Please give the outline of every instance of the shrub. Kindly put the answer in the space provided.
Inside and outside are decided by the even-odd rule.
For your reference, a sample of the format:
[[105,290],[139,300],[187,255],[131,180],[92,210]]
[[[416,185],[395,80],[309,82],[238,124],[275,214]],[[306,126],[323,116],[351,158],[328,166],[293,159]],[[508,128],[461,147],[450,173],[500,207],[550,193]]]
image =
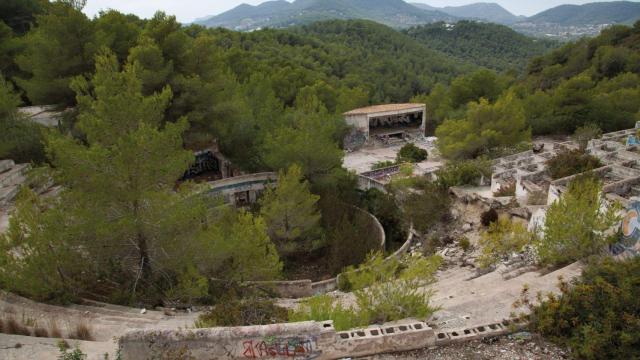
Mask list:
[[193,301],[197,299],[202,298],[208,294],[208,282],[206,278],[201,275],[193,265],[189,265],[179,274],[176,286],[165,292],[165,296],[170,303],[179,302],[188,306],[192,305]]
[[515,306],[526,305],[531,309],[530,324],[532,331],[538,332],[554,341],[571,348],[572,354],[576,359],[640,359],[640,256],[627,261],[616,261],[608,259],[587,266],[581,277],[570,284],[561,280],[560,287],[561,295],[549,294],[545,297],[538,295],[539,306],[533,306],[526,298]]
[[393,161],[380,161],[375,163],[371,166],[371,170],[376,170],[385,168],[393,166],[397,163]]
[[431,291],[424,291],[424,287],[434,282],[434,275],[443,260],[438,256],[425,257],[419,256],[406,256],[399,260],[394,258],[384,260],[382,254],[372,254],[368,260],[357,269],[351,268],[342,274],[345,283],[355,290],[356,301],[358,310],[358,319],[371,324],[399,320],[410,317],[421,318],[426,318],[438,309],[430,305],[430,300],[433,294]]
[[205,313],[200,315],[195,323],[196,328],[202,328],[232,326],[263,325],[286,322],[288,317],[287,310],[274,304],[272,300],[253,297],[241,299],[234,293],[230,293],[221,298],[211,309]]
[[550,175],[554,180],[589,171],[601,167],[603,165],[599,159],[580,150],[567,150],[559,153],[557,155],[546,162],[547,167]]
[[527,231],[526,227],[521,223],[517,222],[513,222],[507,219],[500,219],[496,222],[492,222],[488,230],[482,234],[479,243],[482,249],[482,253],[478,260],[481,268],[486,268],[496,263],[501,259],[515,252],[521,252],[525,246],[532,243],[534,239],[534,235]]
[[362,319],[359,315],[359,313],[351,308],[345,308],[338,302],[334,302],[333,298],[328,295],[319,295],[302,301],[298,309],[289,311],[289,321],[293,322],[314,320],[321,321],[332,320],[334,327],[337,331],[342,331],[364,326],[368,325],[367,319]]
[[439,169],[436,173],[438,179],[438,183],[442,188],[447,188],[455,186],[472,185],[478,185],[482,177],[486,178],[491,176],[491,160],[483,158],[478,158],[480,159],[468,160],[450,161],[443,167]]
[[427,182],[422,184],[418,191],[413,191],[408,194],[402,202],[403,209],[406,217],[412,222],[416,230],[424,233],[437,223],[447,221],[450,215],[451,200],[447,191],[433,183]]
[[486,227],[497,221],[499,217],[498,213],[495,209],[491,208],[481,214],[481,221],[482,225]]
[[33,331],[33,336],[38,337],[46,338],[49,337],[49,333],[48,333],[47,329],[39,326],[36,326]]
[[82,352],[79,348],[75,348],[72,352],[68,352],[69,346],[66,342],[62,340],[58,342],[59,353],[58,360],[83,360],[87,359],[87,355]]
[[62,338],[62,333],[59,326],[58,321],[54,318],[49,318],[47,322],[47,329],[50,337],[55,338]]
[[572,137],[572,139],[578,143],[582,151],[586,150],[589,141],[593,139],[599,138],[602,134],[601,129],[595,124],[587,124],[583,126],[576,129]]
[[467,237],[463,237],[459,239],[459,245],[463,250],[464,252],[468,251],[471,247],[471,245],[470,241]]
[[494,193],[495,198],[496,197],[506,197],[515,196],[516,188],[516,182],[510,182],[507,184],[505,184],[500,187],[499,190]]
[[428,151],[418,147],[412,143],[408,143],[401,148],[397,155],[397,162],[400,163],[405,162],[418,163],[424,161],[428,158]]

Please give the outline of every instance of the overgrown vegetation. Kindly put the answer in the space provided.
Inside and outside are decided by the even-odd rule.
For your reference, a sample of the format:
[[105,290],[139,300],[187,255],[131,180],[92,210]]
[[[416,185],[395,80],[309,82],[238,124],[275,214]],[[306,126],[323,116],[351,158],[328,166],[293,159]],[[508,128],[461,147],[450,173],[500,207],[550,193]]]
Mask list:
[[609,203],[601,197],[602,185],[599,179],[591,176],[582,176],[572,181],[563,196],[552,204],[547,211],[544,227],[544,235],[534,244],[542,264],[561,265],[601,253],[610,244],[616,239],[616,234],[610,232],[614,225],[618,224],[621,219],[618,213],[621,208],[619,203]]
[[547,168],[552,179],[558,179],[582,173],[604,166],[598,158],[581,150],[565,150],[560,152],[555,156],[546,162]]
[[412,163],[418,163],[426,160],[428,156],[428,151],[418,147],[412,143],[408,143],[401,148],[398,153],[396,162],[399,163],[407,162]]
[[634,359],[640,357],[640,312],[640,288],[639,284],[640,258],[636,258],[625,261],[617,261],[607,258],[589,265],[581,276],[570,283],[561,279],[559,287],[561,291],[560,295],[550,294],[537,296],[538,305],[533,304],[526,289],[521,300],[515,305],[528,307],[531,312],[529,317],[531,329],[571,349],[572,356],[578,359]]
[[519,222],[512,221],[506,218],[502,218],[497,221],[490,223],[488,230],[482,233],[479,244],[482,249],[482,253],[478,259],[479,264],[481,268],[486,268],[515,253],[519,253],[524,250],[525,246],[530,245],[534,242],[535,236],[527,230],[526,226]]
[[230,292],[223,296],[212,308],[199,316],[195,324],[197,328],[258,325],[265,325],[275,323],[282,323],[287,321],[288,317],[287,309],[275,305],[272,300],[250,296],[241,299],[236,293]]
[[436,172],[437,182],[440,187],[447,189],[454,186],[472,185],[477,186],[482,178],[490,178],[491,174],[491,160],[484,158],[479,158],[472,160],[448,161],[445,165]]
[[407,256],[401,259],[393,258],[385,259],[382,253],[371,254],[367,261],[357,268],[351,267],[341,274],[339,286],[344,290],[353,290],[356,297],[356,305],[352,308],[346,308],[327,295],[312,298],[303,303],[300,308],[290,313],[290,319],[298,321],[307,320],[314,320],[318,321],[333,320],[337,330],[344,330],[364,325],[398,320],[410,317],[425,319],[437,310],[430,302],[433,292],[424,288],[434,281],[434,275],[443,260],[439,257]]

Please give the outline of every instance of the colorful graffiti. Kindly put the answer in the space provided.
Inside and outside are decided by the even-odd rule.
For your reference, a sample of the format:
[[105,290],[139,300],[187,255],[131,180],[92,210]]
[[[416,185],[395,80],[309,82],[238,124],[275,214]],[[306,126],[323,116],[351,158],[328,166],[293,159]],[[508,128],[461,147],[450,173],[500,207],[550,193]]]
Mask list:
[[242,354],[246,359],[269,358],[276,358],[281,357],[299,359],[314,359],[320,354],[317,348],[315,339],[295,337],[293,338],[280,338],[270,337],[262,340],[248,340],[242,342],[243,351]]
[[636,256],[640,254],[640,202],[637,201],[632,203],[622,221],[621,227],[622,237],[621,241],[611,246],[611,253],[616,257],[623,257]]

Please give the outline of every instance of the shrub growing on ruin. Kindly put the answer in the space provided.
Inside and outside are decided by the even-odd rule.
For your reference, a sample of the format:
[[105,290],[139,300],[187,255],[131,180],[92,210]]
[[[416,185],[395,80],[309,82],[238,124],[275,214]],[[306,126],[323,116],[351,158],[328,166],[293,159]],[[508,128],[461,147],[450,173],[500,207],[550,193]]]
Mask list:
[[558,179],[585,172],[604,166],[599,159],[580,150],[566,150],[561,152],[560,152],[554,157],[546,162],[547,168],[552,179]]
[[615,234],[611,233],[612,228],[621,221],[618,213],[621,208],[619,203],[609,203],[601,197],[602,185],[599,179],[591,176],[583,176],[575,179],[569,184],[567,192],[558,200],[551,205],[547,211],[544,227],[544,236],[536,241],[535,246],[540,259],[543,264],[560,265],[579,260],[589,256],[601,253],[615,238]]
[[394,161],[380,161],[375,163],[371,166],[371,170],[376,170],[385,168],[390,167],[396,165],[396,162]]
[[498,221],[499,216],[498,212],[494,209],[492,208],[482,213],[481,216],[480,220],[482,225],[486,227],[497,221]]
[[587,266],[581,277],[571,283],[561,280],[559,287],[562,292],[558,295],[550,293],[545,296],[538,295],[537,299],[540,304],[536,306],[526,297],[517,304],[527,306],[531,312],[529,317],[531,329],[556,342],[570,348],[573,356],[578,359],[635,359],[640,358],[640,287],[640,257],[624,261],[617,261],[607,258]]
[[264,299],[252,296],[241,298],[237,296],[235,292],[231,292],[220,298],[218,302],[208,311],[200,315],[195,323],[195,327],[202,328],[233,326],[264,325],[275,323],[282,323],[287,321],[288,317],[287,309],[278,306],[270,299]]
[[585,151],[587,147],[590,140],[598,138],[602,135],[602,130],[595,124],[591,123],[577,128],[573,134],[572,139],[579,144],[580,150]]
[[400,163],[404,162],[417,163],[424,161],[428,158],[428,151],[418,147],[412,143],[408,143],[401,148],[397,155],[396,163]]
[[494,197],[510,197],[515,196],[516,190],[516,182],[513,181],[506,184],[501,185],[501,187],[495,192],[493,193]]
[[489,178],[491,175],[491,160],[484,158],[479,158],[472,160],[468,160],[450,161],[436,172],[437,182],[441,187],[447,189],[454,186],[474,185],[478,185],[482,178]]
[[416,230],[424,233],[437,223],[449,220],[450,214],[451,200],[447,191],[434,183],[428,182],[424,182],[420,187],[409,192],[402,201],[402,205],[405,215],[413,225]]
[[356,269],[352,267],[341,274],[343,286],[354,290],[358,312],[359,319],[370,324],[399,320],[410,317],[421,318],[426,318],[437,309],[431,305],[430,300],[433,294],[430,290],[426,289],[434,280],[434,275],[443,260],[438,256],[425,257],[419,256],[406,256],[401,259],[392,258],[384,260],[382,253],[372,254],[366,262]]
[[342,331],[369,325],[367,319],[361,318],[359,312],[351,308],[343,306],[340,302],[336,301],[330,296],[325,294],[316,296],[303,300],[297,309],[289,311],[289,321],[293,322],[310,321],[321,321],[332,320],[335,330]]
[[534,235],[528,231],[525,225],[519,222],[511,221],[508,219],[501,219],[491,223],[488,230],[483,233],[478,243],[482,249],[482,253],[478,259],[479,264],[481,268],[486,268],[492,265],[514,253],[519,253],[528,245],[534,241]]

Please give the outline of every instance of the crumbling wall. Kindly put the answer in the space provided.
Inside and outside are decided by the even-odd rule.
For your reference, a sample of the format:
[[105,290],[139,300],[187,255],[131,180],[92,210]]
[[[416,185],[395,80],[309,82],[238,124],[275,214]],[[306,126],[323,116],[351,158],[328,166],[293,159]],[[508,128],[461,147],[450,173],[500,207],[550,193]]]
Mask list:
[[350,356],[364,356],[389,352],[413,350],[435,345],[436,339],[434,331],[426,323],[412,320],[402,322],[340,332],[336,332],[331,321],[321,322],[305,322],[256,326],[183,330],[138,330],[127,333],[119,341],[120,354],[123,360],[170,359],[184,358],[207,359],[258,359],[262,358],[279,359],[293,358],[298,359],[317,359],[321,360],[338,359]]

